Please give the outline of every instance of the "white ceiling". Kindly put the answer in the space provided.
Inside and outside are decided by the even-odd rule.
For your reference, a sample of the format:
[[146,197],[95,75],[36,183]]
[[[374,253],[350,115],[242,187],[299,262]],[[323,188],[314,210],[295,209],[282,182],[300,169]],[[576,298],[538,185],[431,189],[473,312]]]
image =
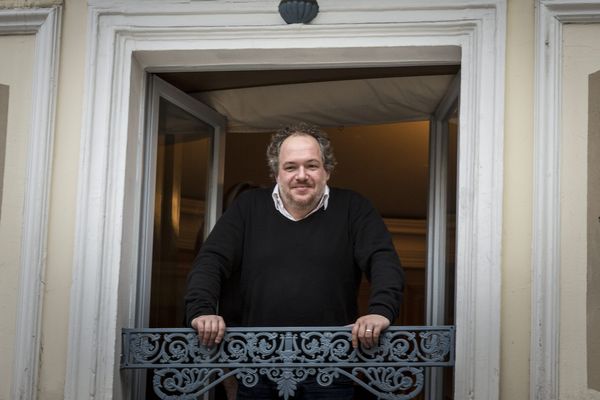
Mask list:
[[448,89],[454,75],[429,75],[386,78],[360,79],[275,85],[198,92],[191,94],[228,118],[228,132],[270,132],[295,121],[302,121],[312,123],[322,127],[331,127],[382,124],[402,121],[425,120],[432,114]]

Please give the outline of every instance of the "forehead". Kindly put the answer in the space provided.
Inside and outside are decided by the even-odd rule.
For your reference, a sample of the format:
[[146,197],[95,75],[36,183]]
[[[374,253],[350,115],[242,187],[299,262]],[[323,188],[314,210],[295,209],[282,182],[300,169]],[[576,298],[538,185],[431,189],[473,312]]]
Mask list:
[[309,135],[292,135],[284,140],[281,146],[279,156],[280,162],[304,161],[313,159],[322,160],[321,151],[318,143],[316,139]]

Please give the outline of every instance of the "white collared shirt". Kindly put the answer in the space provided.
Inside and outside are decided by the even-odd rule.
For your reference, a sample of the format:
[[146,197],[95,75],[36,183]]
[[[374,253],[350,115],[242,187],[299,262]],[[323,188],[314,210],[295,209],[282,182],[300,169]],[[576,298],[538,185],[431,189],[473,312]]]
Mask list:
[[326,184],[323,195],[315,208],[302,218],[298,219],[294,218],[288,211],[285,207],[282,200],[279,192],[279,188],[278,184],[276,184],[272,193],[273,198],[275,207],[279,212],[287,218],[293,221],[298,221],[306,218],[314,213],[322,207],[325,211],[327,209],[329,197],[330,189]]

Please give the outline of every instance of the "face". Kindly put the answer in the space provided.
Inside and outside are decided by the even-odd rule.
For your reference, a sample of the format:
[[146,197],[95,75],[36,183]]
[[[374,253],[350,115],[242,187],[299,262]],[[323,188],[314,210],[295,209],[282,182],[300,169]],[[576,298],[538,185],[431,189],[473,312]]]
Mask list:
[[279,167],[276,179],[279,186],[281,196],[286,209],[296,217],[302,217],[312,210],[318,203],[324,192],[329,176],[325,170],[319,144],[312,136],[304,135],[293,135],[284,140],[281,146],[279,156]]

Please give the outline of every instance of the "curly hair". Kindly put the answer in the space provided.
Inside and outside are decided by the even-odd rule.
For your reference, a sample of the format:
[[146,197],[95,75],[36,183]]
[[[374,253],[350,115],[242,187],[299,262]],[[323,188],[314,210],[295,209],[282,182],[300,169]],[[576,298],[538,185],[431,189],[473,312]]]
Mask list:
[[317,126],[302,122],[289,125],[278,130],[272,137],[266,153],[268,165],[270,169],[270,174],[273,179],[277,176],[279,165],[279,156],[282,143],[289,137],[297,135],[300,136],[304,135],[313,137],[318,142],[322,158],[324,168],[329,174],[333,171],[337,163],[334,156],[332,147],[327,133],[322,130]]

